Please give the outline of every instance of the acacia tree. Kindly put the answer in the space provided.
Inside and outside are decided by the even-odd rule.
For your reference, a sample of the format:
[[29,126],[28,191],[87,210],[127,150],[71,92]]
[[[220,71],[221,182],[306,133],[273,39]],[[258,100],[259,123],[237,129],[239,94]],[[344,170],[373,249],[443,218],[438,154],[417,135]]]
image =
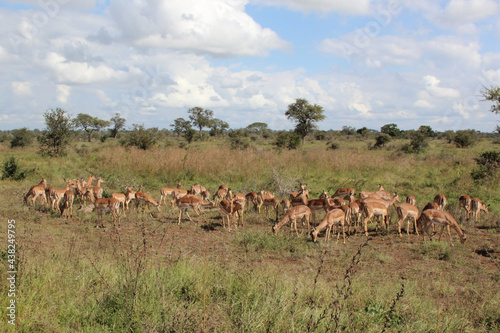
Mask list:
[[202,130],[206,127],[209,127],[211,123],[213,116],[213,111],[199,107],[193,107],[188,110],[189,116],[189,118],[194,126],[198,128],[199,128],[200,138],[202,138],[203,134]]
[[98,132],[102,129],[109,126],[111,122],[104,120],[100,119],[87,114],[79,113],[73,122],[76,128],[81,128],[85,130],[88,134],[88,142],[91,142],[91,136],[92,132],[96,131]]
[[[489,88],[484,87],[484,89],[481,93],[484,98],[484,100],[493,102],[495,103],[491,106],[490,111],[496,113],[496,114],[500,113],[500,87],[493,87],[493,86]],[[500,126],[496,125],[496,130],[499,134],[500,132]]]
[[41,145],[40,150],[42,154],[46,154],[52,157],[57,157],[63,155],[65,147],[68,145],[70,133],[73,127],[73,123],[70,115],[59,107],[55,110],[46,111],[44,116],[47,129],[42,132],[39,140]]
[[295,132],[300,135],[303,145],[305,142],[305,137],[310,133],[318,127],[314,123],[325,119],[325,116],[323,114],[324,110],[321,106],[316,104],[312,105],[305,99],[296,99],[296,102],[288,106],[288,110],[285,114],[288,119],[293,119],[296,123]]
[[229,124],[221,119],[215,118],[210,122],[209,129],[210,127],[210,135],[213,136],[217,137],[219,135],[223,135],[229,128]]
[[169,125],[174,128],[172,129],[173,133],[180,137],[182,134],[184,137],[187,132],[192,130],[192,128],[191,123],[183,118],[178,118],[174,120],[174,124]]
[[118,134],[118,131],[124,128],[125,127],[126,119],[121,117],[121,114],[117,112],[110,120],[110,124],[111,122],[113,124],[113,128],[111,130],[111,135],[114,137],[112,138],[116,138]]

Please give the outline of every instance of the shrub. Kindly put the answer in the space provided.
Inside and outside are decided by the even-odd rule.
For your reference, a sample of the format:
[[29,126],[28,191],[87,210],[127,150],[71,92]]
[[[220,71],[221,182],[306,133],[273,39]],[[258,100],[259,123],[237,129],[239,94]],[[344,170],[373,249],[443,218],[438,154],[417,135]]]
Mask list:
[[328,143],[328,147],[327,149],[331,150],[335,150],[340,148],[339,144],[335,142],[330,142],[332,143]]
[[34,139],[34,135],[32,131],[31,131],[26,128],[21,128],[23,129],[18,129],[13,131],[13,137],[11,141],[11,148],[18,147],[23,147],[28,146],[32,143]]
[[408,153],[415,153],[417,154],[422,152],[427,148],[429,147],[428,136],[428,134],[419,130],[420,131],[415,131],[410,134],[411,143],[404,145],[401,149],[403,152]]
[[385,147],[385,144],[391,141],[391,136],[387,134],[381,133],[383,134],[379,134],[376,138],[376,142],[373,147],[375,149]]
[[294,132],[284,131],[280,131],[276,136],[274,143],[278,148],[296,149],[300,146],[301,140],[300,136],[296,133]]
[[477,133],[473,130],[459,130],[461,131],[457,131],[455,135],[453,140],[457,147],[462,148],[466,148],[471,146],[475,144],[477,140]]
[[159,129],[155,128],[144,129],[144,125],[139,125],[133,124],[133,130],[129,133],[128,137],[121,143],[127,146],[134,146],[141,149],[146,150],[150,148],[156,144],[156,135]]
[[228,135],[231,149],[235,149],[244,150],[248,149],[250,146],[250,141],[249,136],[250,132],[246,129],[236,129],[238,130],[233,130],[229,131]]
[[2,171],[2,180],[7,179],[12,179],[18,181],[26,178],[27,174],[27,172],[20,169],[18,163],[14,157],[12,157],[6,161],[3,166]]
[[496,170],[500,168],[500,152],[492,151],[488,151],[483,153],[478,157],[475,158],[476,163],[478,166],[478,168],[472,171],[471,175],[474,180],[478,181],[489,177],[494,174]]

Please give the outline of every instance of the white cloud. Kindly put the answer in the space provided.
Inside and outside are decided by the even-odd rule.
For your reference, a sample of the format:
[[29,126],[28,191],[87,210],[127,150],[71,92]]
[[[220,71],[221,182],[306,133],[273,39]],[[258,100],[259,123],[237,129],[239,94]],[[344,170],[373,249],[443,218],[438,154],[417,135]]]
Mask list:
[[59,85],[57,85],[57,99],[59,102],[64,104],[68,102],[68,99],[70,95],[71,91],[71,87],[67,85],[61,84]]
[[23,96],[27,95],[31,95],[32,91],[31,90],[32,84],[29,82],[12,82],[11,87],[12,85],[13,92],[17,95]]
[[251,2],[268,6],[285,7],[293,10],[305,12],[313,12],[328,13],[332,12],[351,15],[366,15],[370,13],[370,0],[354,0],[350,1],[338,0],[254,0]]
[[456,25],[460,24],[476,22],[480,21],[487,17],[500,13],[500,4],[494,0],[450,0],[442,12],[442,19],[447,23]]
[[126,6],[113,2],[110,7],[110,11],[122,33],[122,38],[129,40],[136,46],[151,48],[164,48],[189,51],[208,54],[219,57],[242,56],[266,56],[270,50],[289,48],[289,44],[281,39],[275,32],[267,28],[263,28],[252,19],[245,11],[246,1],[232,0],[216,0],[207,2],[202,0],[186,0],[180,1],[160,0],[152,2],[139,0]]

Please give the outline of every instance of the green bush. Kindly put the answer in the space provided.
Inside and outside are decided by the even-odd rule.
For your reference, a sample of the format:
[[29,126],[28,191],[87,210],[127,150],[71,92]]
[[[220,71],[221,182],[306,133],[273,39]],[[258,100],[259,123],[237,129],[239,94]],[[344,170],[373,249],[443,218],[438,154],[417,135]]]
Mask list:
[[385,147],[385,144],[391,141],[391,136],[387,134],[383,133],[381,134],[379,134],[376,138],[376,142],[373,147],[375,149]]
[[489,177],[495,173],[499,169],[500,165],[500,152],[492,151],[488,151],[483,153],[478,157],[475,158],[476,163],[478,166],[478,168],[472,171],[471,175],[474,180],[478,181]]
[[28,146],[32,144],[34,139],[34,135],[32,131],[31,131],[26,128],[21,128],[23,129],[18,129],[13,131],[13,137],[11,141],[11,148],[18,147],[23,147]]
[[236,130],[232,130],[228,132],[228,135],[231,149],[235,149],[244,150],[248,149],[250,146],[250,132],[246,129],[238,129]]
[[274,145],[278,147],[279,148],[296,149],[300,146],[301,140],[300,136],[297,133],[288,131],[280,131],[276,136],[274,143]]
[[21,180],[26,178],[27,174],[27,172],[20,169],[18,163],[14,157],[12,157],[6,161],[5,162],[2,169],[2,180],[7,179],[11,179],[17,181]]
[[141,149],[146,150],[152,147],[156,144],[156,135],[159,129],[155,128],[144,129],[144,125],[139,125],[133,124],[133,130],[131,131],[126,139],[122,141],[122,144],[128,146],[134,146]]
[[454,142],[458,148],[466,148],[471,146],[475,144],[477,140],[477,133],[473,130],[459,130],[461,131],[457,131],[454,137]]

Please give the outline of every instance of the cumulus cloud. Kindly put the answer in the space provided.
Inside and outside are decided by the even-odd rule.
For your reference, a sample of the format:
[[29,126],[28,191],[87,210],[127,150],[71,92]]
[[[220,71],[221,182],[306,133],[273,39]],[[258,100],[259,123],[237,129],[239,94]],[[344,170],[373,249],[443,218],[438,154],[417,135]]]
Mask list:
[[270,50],[289,48],[289,43],[284,41],[271,29],[263,28],[252,19],[245,11],[246,0],[216,0],[208,2],[201,0],[187,0],[181,1],[159,0],[157,1],[136,1],[125,6],[113,2],[110,7],[110,11],[124,39],[129,40],[136,46],[150,48],[165,48],[189,51],[220,57],[241,56],[266,56]]
[[355,0],[351,1],[335,0],[255,0],[252,2],[268,6],[285,7],[293,10],[305,12],[313,12],[328,13],[332,12],[353,15],[367,15],[370,11],[370,0]]
[[433,96],[442,98],[455,99],[460,97],[460,92],[455,89],[443,87],[439,86],[441,80],[432,75],[428,75],[423,78],[423,82],[427,91]]

